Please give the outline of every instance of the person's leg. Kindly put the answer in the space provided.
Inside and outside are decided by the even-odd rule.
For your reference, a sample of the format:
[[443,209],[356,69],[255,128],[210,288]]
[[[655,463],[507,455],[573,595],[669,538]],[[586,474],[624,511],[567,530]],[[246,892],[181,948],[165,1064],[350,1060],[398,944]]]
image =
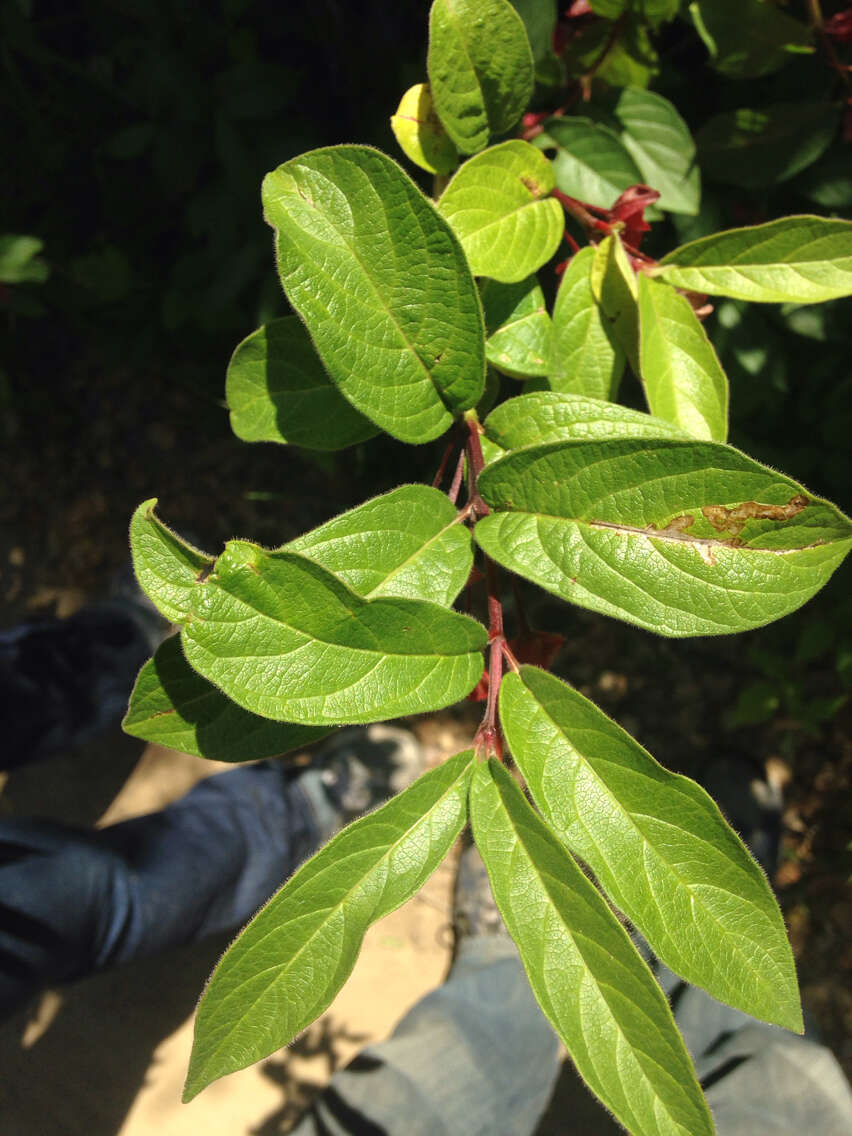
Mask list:
[[[528,1136],[547,1105],[558,1069],[556,1039],[531,994],[521,963],[499,919],[478,854],[471,848],[461,861],[462,924],[472,923],[446,983],[411,1010],[387,1042],[371,1046],[336,1076],[295,1130],[293,1136],[445,1136],[486,1134]],[[852,1093],[834,1056],[817,1042],[759,1022],[686,984],[654,960],[642,941],[637,945],[651,964],[670,1002],[715,1116],[719,1136],[748,1136],[803,1132],[832,1136],[852,1132]],[[769,868],[777,852],[775,816],[780,802],[762,790],[753,808],[748,775],[742,785],[727,768],[724,779],[734,807],[728,810],[735,825],[751,837]],[[480,887],[470,886],[479,873]]]
[[819,1042],[815,1029],[808,1023],[804,1038],[758,1021],[719,1002],[701,990],[684,983],[668,969],[657,966],[653,969],[672,1004],[676,1021],[696,1065],[697,1072],[715,1120],[718,1136],[771,1136],[792,1133],[817,1133],[821,1136],[845,1136],[852,1131],[852,1091],[833,1053]]
[[249,919],[301,862],[343,824],[411,782],[422,769],[422,754],[410,734],[385,726],[342,731],[325,745],[310,766],[297,772],[273,761],[244,767],[208,778],[169,808],[92,833],[49,822],[10,819],[0,822],[0,1012],[9,1012],[42,987],[239,926]]
[[464,852],[456,894],[456,926],[461,932],[458,953],[445,983],[420,1001],[400,1022],[389,1040],[366,1048],[348,1067],[338,1073],[294,1131],[293,1136],[471,1136],[530,1136],[549,1099],[558,1073],[558,1042],[536,1002],[514,945],[505,930],[490,897],[486,872],[475,848]]
[[3,744],[0,750],[0,769],[12,769],[78,746],[117,723],[127,707],[127,701],[138,671],[164,636],[168,625],[155,613],[130,597],[85,607],[66,619],[47,619],[0,630],[0,719],[4,724]]

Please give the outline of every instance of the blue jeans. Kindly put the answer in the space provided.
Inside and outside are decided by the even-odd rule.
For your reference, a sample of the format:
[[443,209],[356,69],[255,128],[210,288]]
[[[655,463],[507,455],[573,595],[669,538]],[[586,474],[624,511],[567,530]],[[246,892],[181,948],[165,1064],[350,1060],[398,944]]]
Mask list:
[[[402,1020],[389,1040],[366,1048],[347,1069],[338,1071],[291,1136],[531,1136],[549,1101],[559,1070],[556,1038],[534,1000],[513,943],[503,936],[466,940],[445,984],[420,1001]],[[710,998],[706,993],[681,982],[671,971],[657,967],[657,976],[673,1003],[675,1017],[693,1057],[720,1136],[847,1136],[852,1130],[852,1092],[832,1052],[816,1042],[761,1023]],[[601,1109],[594,1128],[572,1128],[573,1109],[567,1107],[559,1132],[579,1136],[620,1131]]]
[[163,949],[240,927],[319,844],[319,830],[307,799],[286,768],[271,762],[241,768],[208,778],[167,809],[96,831],[85,831],[44,820],[0,819],[0,1014],[8,1013],[46,985],[71,980]]
[[[44,985],[65,981],[172,946],[240,926],[317,845],[320,829],[309,800],[292,774],[272,762],[214,775],[167,809],[96,832],[85,832],[45,821],[0,820],[0,1010],[11,1010]],[[447,981],[411,1009],[388,1041],[368,1047],[348,1068],[338,1072],[295,1131],[302,1136],[529,1136],[548,1103],[559,1068],[557,1040],[534,1000],[512,941],[503,935],[464,939]],[[789,1132],[839,1136],[852,1132],[852,1096],[835,1059],[825,1047],[746,1018],[661,969],[659,976],[694,1058],[722,1136],[764,1136]]]

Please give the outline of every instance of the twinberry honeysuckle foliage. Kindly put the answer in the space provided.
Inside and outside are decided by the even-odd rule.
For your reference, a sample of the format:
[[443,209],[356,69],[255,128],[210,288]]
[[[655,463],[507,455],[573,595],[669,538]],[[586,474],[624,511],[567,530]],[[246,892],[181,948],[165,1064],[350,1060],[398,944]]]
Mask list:
[[[431,13],[428,80],[405,94],[392,124],[406,155],[437,178],[431,200],[395,161],[371,147],[341,144],[291,158],[265,177],[262,201],[291,314],[259,328],[235,349],[226,380],[232,425],[239,437],[335,451],[383,432],[412,445],[445,438],[434,485],[403,484],[276,549],[234,539],[215,555],[196,550],[166,526],[149,500],[132,517],[131,542],[139,583],[180,634],[164,643],[140,674],[124,725],[131,734],[220,761],[254,760],[295,751],[341,726],[439,710],[475,692],[486,708],[474,745],[343,831],[284,884],[222,958],[202,999],[185,1096],[283,1046],[326,1009],[348,975],[368,926],[410,897],[436,867],[468,820],[536,996],[590,1087],[625,1127],[635,1134],[710,1134],[713,1123],[666,1000],[613,908],[623,913],[666,965],[710,994],[763,1020],[802,1030],[794,963],[780,912],[761,869],[703,788],[669,771],[571,685],[529,662],[549,662],[560,637],[503,622],[502,590],[509,572],[576,605],[673,637],[733,633],[763,625],[798,608],[823,586],[852,546],[852,521],[809,489],[727,445],[728,382],[703,325],[708,294],[764,302],[810,303],[852,293],[852,223],[806,215],[701,237],[655,261],[639,248],[651,210],[697,212],[701,190],[688,129],[666,98],[637,88],[618,89],[585,115],[525,118],[543,42],[532,2],[515,9],[505,0],[436,0]],[[648,413],[617,403],[623,378],[632,372],[644,391]],[[562,256],[560,283],[551,311],[537,274]],[[469,614],[474,580],[484,581],[486,625]],[[533,804],[502,765],[511,756]]]

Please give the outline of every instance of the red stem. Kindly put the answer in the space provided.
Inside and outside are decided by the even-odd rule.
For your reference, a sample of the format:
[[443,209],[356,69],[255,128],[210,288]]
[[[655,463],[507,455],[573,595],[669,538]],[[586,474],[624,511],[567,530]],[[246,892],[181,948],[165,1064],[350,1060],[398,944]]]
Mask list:
[[[596,218],[591,211],[594,207],[581,202],[557,189],[553,189],[550,194],[562,204],[564,210],[580,224],[589,238],[593,235],[611,232],[611,227],[608,222]],[[606,215],[606,210],[599,210]]]
[[486,515],[491,511],[478,493],[478,477],[484,468],[485,464],[480,438],[481,428],[475,411],[468,411],[465,417],[468,428],[468,436],[466,446],[468,461],[469,497],[475,519]]
[[439,488],[445,474],[447,465],[453,450],[455,442],[451,440],[447,445],[443,454],[439,467],[432,484],[433,488]]
[[459,496],[464,471],[465,457],[464,448],[459,456],[453,479],[448,495],[449,499],[452,504],[456,504]]
[[504,641],[502,645],[502,652],[512,671],[516,673],[520,672],[520,664],[506,641]]
[[497,720],[498,699],[503,670],[503,654],[505,643],[499,576],[496,563],[485,557],[485,568],[488,596],[489,630],[490,653],[489,658],[489,685],[484,717],[476,735],[474,745],[477,753],[493,754],[501,760],[503,751],[501,732]]
[[594,76],[604,63],[622,33],[626,17],[621,16],[613,23],[608,37],[603,49],[591,67],[579,80],[583,96],[583,101],[588,101],[591,96],[591,82]]

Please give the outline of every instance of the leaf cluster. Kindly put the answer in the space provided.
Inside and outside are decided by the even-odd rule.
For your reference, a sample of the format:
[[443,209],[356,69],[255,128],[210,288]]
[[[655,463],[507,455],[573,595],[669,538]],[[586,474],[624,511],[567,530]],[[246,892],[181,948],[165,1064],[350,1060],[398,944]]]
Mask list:
[[[243,439],[339,450],[382,432],[413,446],[444,438],[445,452],[433,486],[403,484],[276,549],[234,539],[216,556],[198,551],[164,525],[148,500],[133,515],[131,541],[139,584],[179,631],[142,670],[125,724],[129,732],[210,757],[247,761],[299,748],[337,727],[440,709],[481,688],[487,650],[487,703],[475,744],[339,834],[296,873],[257,915],[218,965],[201,1005],[186,1096],[288,1042],[328,1006],[350,970],[367,927],[414,894],[469,821],[536,996],[589,1086],[633,1133],[712,1133],[712,1120],[665,999],[613,906],[674,972],[748,1014],[800,1031],[802,1022],[792,956],[779,910],[761,869],[702,788],[665,768],[582,694],[543,669],[518,662],[503,626],[500,568],[571,603],[669,637],[732,633],[767,624],[798,608],[823,587],[852,546],[852,523],[834,504],[728,444],[729,379],[704,327],[707,299],[807,306],[852,293],[852,223],[809,214],[699,235],[655,259],[639,248],[650,218],[699,213],[700,187],[689,130],[670,100],[618,75],[639,65],[628,44],[646,41],[678,11],[672,3],[597,3],[570,52],[579,59],[602,24],[624,58],[603,58],[609,90],[582,114],[553,114],[532,134],[523,118],[537,85],[554,81],[543,6],[496,0],[435,0],[430,17],[427,80],[405,94],[392,124],[405,154],[436,180],[429,199],[395,161],[371,147],[339,144],[290,158],[265,177],[262,194],[282,288],[294,314],[268,323],[239,344],[228,369],[227,394],[234,431]],[[489,626],[453,608],[474,570],[487,581]],[[572,251],[551,304],[551,275],[567,225]],[[703,15],[723,69],[735,66],[719,23]],[[617,401],[623,380],[644,398],[643,410]],[[504,741],[532,803],[505,768]]]

